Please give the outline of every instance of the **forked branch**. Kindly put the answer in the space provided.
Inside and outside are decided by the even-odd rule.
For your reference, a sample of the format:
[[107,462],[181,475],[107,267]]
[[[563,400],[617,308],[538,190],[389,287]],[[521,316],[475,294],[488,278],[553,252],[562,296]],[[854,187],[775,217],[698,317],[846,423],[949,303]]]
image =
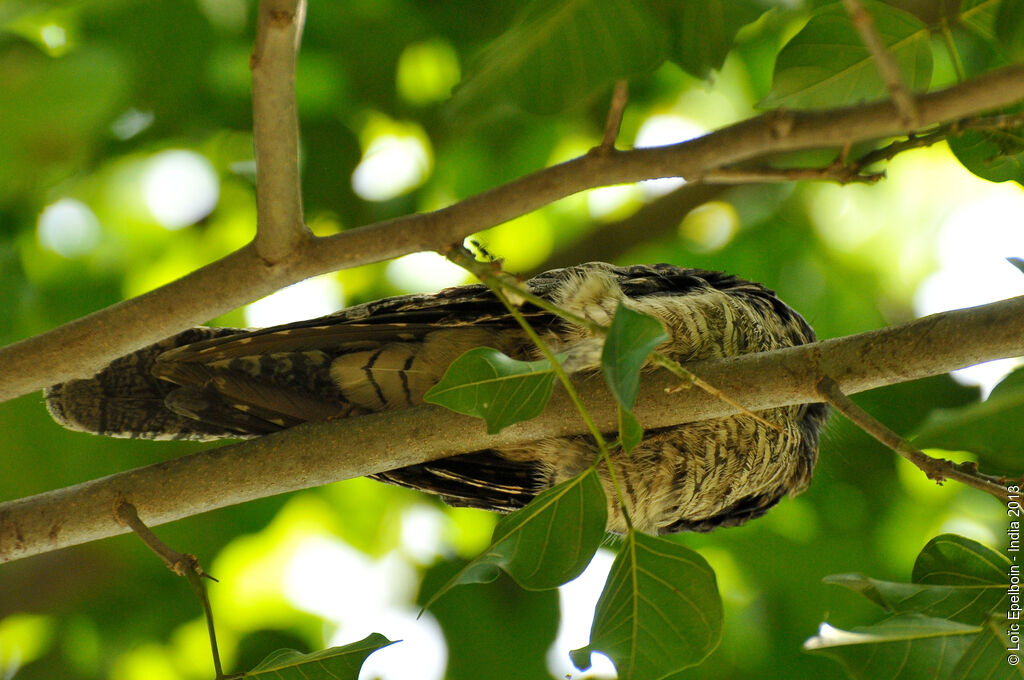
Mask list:
[[973,463],[958,464],[948,460],[929,456],[910,444],[851,400],[831,378],[825,377],[818,384],[819,393],[823,399],[868,434],[910,462],[924,472],[928,478],[940,484],[948,478],[990,494],[1006,503],[1010,500],[1004,479],[981,473]]

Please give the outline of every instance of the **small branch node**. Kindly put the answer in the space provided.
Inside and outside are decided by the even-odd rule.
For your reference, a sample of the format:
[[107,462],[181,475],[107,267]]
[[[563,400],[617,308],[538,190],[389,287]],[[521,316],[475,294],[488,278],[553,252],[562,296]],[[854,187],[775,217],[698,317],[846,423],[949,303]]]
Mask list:
[[625,108],[628,102],[628,80],[620,80],[615,83],[613,91],[602,142],[596,150],[600,153],[609,153],[615,151],[615,142],[619,134]]

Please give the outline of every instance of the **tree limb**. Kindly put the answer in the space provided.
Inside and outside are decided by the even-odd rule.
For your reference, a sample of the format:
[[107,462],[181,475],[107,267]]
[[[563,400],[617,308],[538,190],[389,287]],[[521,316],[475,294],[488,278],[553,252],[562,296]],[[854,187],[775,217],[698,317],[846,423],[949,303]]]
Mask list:
[[272,265],[282,260],[312,236],[303,220],[298,151],[299,130],[295,91],[295,68],[306,8],[306,0],[263,0],[260,4],[255,48],[250,61],[253,83],[253,126],[257,176],[257,231],[254,243],[256,251],[265,262]]
[[[536,172],[437,211],[369,225],[324,238],[310,238],[272,266],[260,257],[253,244],[167,285],[0,350],[0,402],[76,377],[90,375],[113,359],[226,312],[287,285],[325,272],[381,261],[412,252],[431,250],[440,252],[469,235],[507,221],[584,189],[655,178],[680,176],[693,179],[718,168],[778,152],[814,148],[839,147],[851,142],[881,138],[906,132],[888,101],[838,109],[796,112],[774,111],[682,143],[661,147],[587,155]],[[1024,66],[1009,66],[944,90],[924,95],[918,99],[921,126],[932,126],[1024,99]]]
[[[548,408],[538,418],[506,428],[496,435],[487,435],[483,421],[428,405],[334,421],[310,423],[254,440],[213,449],[26,498],[0,503],[0,561],[8,561],[125,532],[112,510],[123,500],[136,506],[143,521],[152,526],[233,504],[490,447],[515,446],[542,438],[584,433],[583,423],[562,390],[557,390]],[[987,360],[1024,355],[1024,296],[983,306],[933,315],[903,325],[797,347],[688,365],[694,373],[750,410],[819,401],[818,383],[827,375],[847,394],[944,373]],[[733,414],[736,409],[695,388],[666,395],[665,390],[678,386],[678,380],[663,370],[645,374],[635,411],[644,427],[656,428]],[[598,376],[576,379],[577,388],[600,430],[611,432],[617,428],[617,406]]]

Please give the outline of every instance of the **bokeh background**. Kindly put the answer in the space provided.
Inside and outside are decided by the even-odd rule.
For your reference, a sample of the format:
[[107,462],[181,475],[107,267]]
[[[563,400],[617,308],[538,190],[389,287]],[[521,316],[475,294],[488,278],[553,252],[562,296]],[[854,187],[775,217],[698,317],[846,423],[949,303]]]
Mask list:
[[[0,343],[14,342],[165,283],[244,246],[255,232],[255,205],[248,60],[254,33],[255,3],[247,0],[188,0],[181,2],[4,0],[0,13]],[[784,183],[707,189],[706,202],[688,213],[672,207],[682,182],[667,180],[587,191],[475,236],[512,271],[530,273],[581,254],[617,263],[662,262],[727,271],[765,283],[805,316],[823,339],[865,331],[930,313],[1024,293],[1024,277],[1004,259],[1024,255],[1024,193],[1017,183],[993,184],[968,173],[943,143],[896,157],[879,184]],[[372,656],[361,678],[491,678],[612,677],[608,662],[583,675],[571,667],[566,650],[586,644],[594,604],[613,553],[603,550],[582,579],[556,592],[527,593],[508,581],[458,588],[417,619],[420,603],[467,559],[486,546],[496,518],[483,512],[450,509],[421,494],[360,479],[191,517],[156,530],[172,547],[195,554],[220,582],[209,586],[227,667],[244,670],[280,646],[309,651],[357,640],[373,630],[404,641]],[[477,53],[504,31],[525,3],[374,1],[355,3],[311,2],[298,69],[305,207],[309,226],[321,235],[444,205],[586,151],[601,140],[608,89],[552,111],[494,89],[463,105],[451,107],[450,97]],[[678,539],[701,552],[716,569],[726,608],[726,631],[719,649],[687,678],[842,678],[839,665],[800,650],[823,620],[842,628],[875,621],[879,613],[854,595],[820,580],[828,574],[857,571],[889,580],[908,580],[915,555],[933,535],[952,530],[998,548],[1005,542],[1005,512],[994,499],[950,483],[939,487],[837,416],[829,425],[811,490],[746,526]],[[125,536],[0,566],[0,676],[22,678],[186,679],[212,677],[205,626],[187,584],[170,574],[138,540]],[[788,3],[741,30],[734,47],[710,80],[698,79],[670,62],[634,79],[619,144],[645,146],[680,141],[753,115],[770,89],[775,54],[814,8]],[[39,393],[0,405],[0,501],[23,497],[195,451],[200,445],[111,440],[63,431],[48,418]],[[467,282],[466,275],[432,254],[416,254],[303,282],[211,322],[223,325],[266,325],[324,314],[364,300]],[[1008,368],[1001,363],[954,378],[943,377],[867,392],[856,400],[895,430],[910,436],[932,410],[976,402]],[[937,58],[932,85],[955,82],[954,64]],[[615,227],[623,238],[595,237]]]

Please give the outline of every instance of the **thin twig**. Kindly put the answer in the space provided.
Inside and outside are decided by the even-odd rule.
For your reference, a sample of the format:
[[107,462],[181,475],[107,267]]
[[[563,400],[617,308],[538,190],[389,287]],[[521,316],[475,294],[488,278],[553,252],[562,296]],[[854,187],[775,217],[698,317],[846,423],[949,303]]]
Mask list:
[[165,564],[174,573],[187,579],[193,591],[200,601],[206,619],[217,680],[225,679],[220,658],[214,624],[212,608],[202,579],[211,577],[202,570],[197,558],[193,555],[175,551],[160,540],[140,518],[134,505],[121,498],[115,504],[115,516],[118,521],[132,529],[136,534]]
[[602,141],[599,150],[603,152],[613,151],[620,131],[624,111],[628,101],[628,80],[620,80],[615,83]]
[[298,246],[313,235],[304,224],[298,154],[299,142],[298,116],[295,95],[295,68],[306,8],[306,0],[260,0],[255,48],[250,61],[253,81],[253,128],[257,175],[257,233],[254,243],[258,255],[268,264],[277,263],[295,251]]
[[951,479],[992,495],[1006,503],[1009,499],[1007,489],[1002,479],[981,473],[973,463],[955,463],[949,460],[931,457],[911,445],[896,433],[865,411],[845,395],[834,380],[825,376],[818,382],[818,390],[821,397],[860,428],[877,440],[923,471],[928,478],[940,484],[947,479]]
[[838,162],[825,167],[793,168],[784,168],[744,166],[731,166],[712,170],[701,177],[702,181],[714,184],[740,184],[786,182],[811,180],[816,181],[832,181],[842,184],[860,183],[867,184],[874,184],[885,177],[885,173],[863,173],[854,166]]
[[674,360],[660,352],[652,352],[651,356],[654,363],[665,368],[682,380],[682,384],[666,390],[666,393],[673,394],[688,388],[692,385],[697,387],[734,408],[738,413],[749,417],[780,433],[785,434],[784,430],[777,424],[769,421],[758,414],[747,409],[741,404],[713,386]]
[[876,28],[873,19],[859,0],[842,0],[865,46],[872,57],[896,108],[908,130],[919,126],[920,114],[917,103],[907,86],[899,66],[887,48]]

